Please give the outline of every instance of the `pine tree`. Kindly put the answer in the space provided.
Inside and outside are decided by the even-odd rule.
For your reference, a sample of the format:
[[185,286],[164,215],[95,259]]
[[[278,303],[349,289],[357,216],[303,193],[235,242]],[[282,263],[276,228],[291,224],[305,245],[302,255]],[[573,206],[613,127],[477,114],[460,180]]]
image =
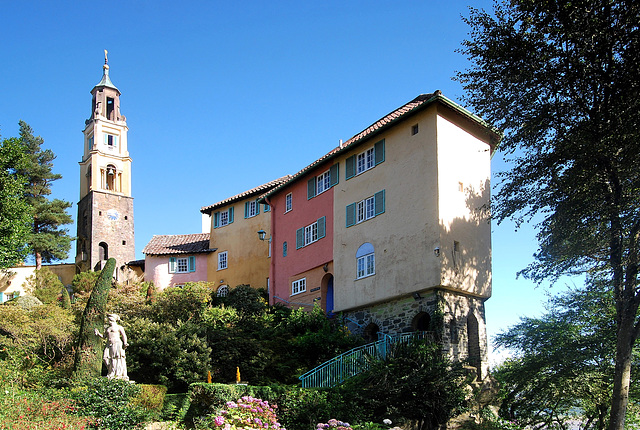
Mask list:
[[36,269],[40,269],[43,261],[48,263],[53,261],[67,258],[73,238],[68,235],[68,230],[60,227],[72,223],[72,217],[65,211],[73,205],[69,202],[58,199],[49,200],[47,196],[51,194],[52,183],[62,177],[60,174],[53,173],[53,161],[57,156],[49,149],[43,150],[41,147],[44,141],[40,136],[34,137],[32,128],[24,121],[20,121],[20,139],[26,150],[28,162],[21,174],[27,178],[27,184],[26,199],[30,206],[33,217],[32,231],[28,240],[29,245],[32,249],[36,263]]

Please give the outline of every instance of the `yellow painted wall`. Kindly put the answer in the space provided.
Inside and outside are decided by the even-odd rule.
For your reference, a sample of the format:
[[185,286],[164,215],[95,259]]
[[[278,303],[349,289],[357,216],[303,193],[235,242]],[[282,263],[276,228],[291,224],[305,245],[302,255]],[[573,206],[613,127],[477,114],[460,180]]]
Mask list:
[[[477,128],[446,109],[440,108],[438,112],[438,155],[440,168],[438,170],[438,205],[440,209],[440,223],[441,227],[440,244],[443,266],[442,285],[451,288],[487,298],[491,296],[491,232],[487,209],[482,207],[490,202],[490,150]],[[458,243],[459,250],[454,252],[454,241]]]
[[[483,259],[480,267],[472,266],[481,259],[474,255],[483,249],[482,258],[486,257],[486,249],[490,249],[490,226],[484,222],[468,224],[457,222],[457,217],[469,218],[469,211],[465,204],[465,195],[457,190],[459,182],[469,183],[474,191],[489,178],[489,146],[451,123],[452,115],[439,113],[439,106],[435,104],[417,114],[404,120],[357,148],[342,155],[339,160],[343,167],[347,157],[365,150],[381,139],[385,138],[385,162],[347,181],[343,173],[334,192],[335,217],[334,221],[335,311],[341,311],[387,300],[442,285],[478,294],[491,294],[487,284],[490,274],[490,259]],[[385,213],[346,229],[346,206],[371,196],[382,189],[385,189]],[[371,243],[375,250],[375,275],[356,280],[356,251],[365,242]],[[451,277],[451,259],[443,257],[453,245],[453,240],[459,241],[465,250],[465,265],[460,274],[472,276],[462,282],[461,276]],[[412,126],[418,124],[419,133],[412,135]],[[476,278],[484,285],[481,289],[475,289]],[[440,256],[433,251],[440,247]],[[458,116],[455,121],[467,121]]]
[[[267,280],[269,276],[270,260],[268,256],[269,248],[269,241],[259,241],[257,231],[262,230],[267,231],[266,238],[270,238],[271,212],[264,212],[264,205],[260,205],[260,212],[256,217],[244,219],[244,203],[249,200],[255,200],[256,196],[247,199],[231,204],[213,211],[225,210],[232,206],[234,207],[234,222],[223,227],[213,228],[213,215],[212,217],[210,247],[218,249],[209,255],[208,260],[207,281],[217,286],[228,285],[231,289],[243,284],[248,284],[255,288],[267,288]],[[227,250],[228,268],[218,271],[218,254]]]

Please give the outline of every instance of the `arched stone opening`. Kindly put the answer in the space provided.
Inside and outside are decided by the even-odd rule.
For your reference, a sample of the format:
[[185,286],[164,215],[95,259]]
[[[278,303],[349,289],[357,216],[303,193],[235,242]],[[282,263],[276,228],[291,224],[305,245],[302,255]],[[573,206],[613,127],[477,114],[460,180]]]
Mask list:
[[334,304],[334,276],[330,273],[326,273],[323,277],[321,281],[321,306],[323,310],[327,313],[331,315],[333,314]]
[[431,330],[431,316],[426,312],[419,312],[413,319],[411,325],[412,331],[424,331],[426,332]]
[[479,380],[481,377],[481,356],[479,334],[479,326],[478,321],[474,314],[471,312],[467,318],[467,328],[468,350],[468,358],[469,364],[477,369]]
[[378,325],[374,323],[370,323],[364,328],[363,333],[363,338],[368,342],[374,342],[378,340],[378,334],[380,330]]

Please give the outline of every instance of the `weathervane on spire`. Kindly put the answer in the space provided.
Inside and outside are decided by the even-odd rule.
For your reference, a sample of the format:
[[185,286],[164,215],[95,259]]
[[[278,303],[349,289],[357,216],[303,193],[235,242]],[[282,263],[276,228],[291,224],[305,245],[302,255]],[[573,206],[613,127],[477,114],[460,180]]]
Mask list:
[[108,58],[107,56],[108,52],[105,48],[104,52],[105,60],[105,64],[108,64]]

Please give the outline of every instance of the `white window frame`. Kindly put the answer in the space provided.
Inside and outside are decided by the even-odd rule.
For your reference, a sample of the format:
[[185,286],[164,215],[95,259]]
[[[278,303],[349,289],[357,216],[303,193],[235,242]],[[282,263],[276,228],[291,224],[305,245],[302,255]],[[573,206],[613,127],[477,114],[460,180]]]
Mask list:
[[188,273],[189,271],[189,263],[188,258],[176,258],[176,269],[175,273]]
[[365,199],[361,201],[356,203],[356,224],[363,222],[367,220],[375,217],[375,200],[374,195],[370,197]]
[[316,183],[316,195],[318,195],[326,191],[331,188],[331,177],[330,170],[328,170],[323,173],[317,176]]
[[290,193],[286,195],[285,200],[285,213],[291,211],[292,209],[292,193]]
[[218,253],[218,269],[216,270],[223,270],[227,268],[228,268],[228,253],[229,252],[226,251]]
[[357,279],[359,279],[374,275],[375,275],[375,253],[371,253],[357,258],[357,262],[356,266],[357,272]]
[[304,232],[304,245],[302,246],[306,246],[317,241],[318,241],[318,225],[317,221],[305,227]]
[[247,218],[254,217],[258,214],[258,205],[257,201],[250,201],[249,203],[248,201]]
[[217,226],[221,227],[225,226],[229,224],[229,211],[228,209],[224,211],[222,211],[220,212],[219,221],[219,225]]
[[372,147],[361,153],[356,156],[356,175],[360,174],[374,167],[375,165],[375,147]]
[[291,293],[292,296],[298,294],[305,292],[306,292],[306,278],[302,278],[292,282],[292,286]]

